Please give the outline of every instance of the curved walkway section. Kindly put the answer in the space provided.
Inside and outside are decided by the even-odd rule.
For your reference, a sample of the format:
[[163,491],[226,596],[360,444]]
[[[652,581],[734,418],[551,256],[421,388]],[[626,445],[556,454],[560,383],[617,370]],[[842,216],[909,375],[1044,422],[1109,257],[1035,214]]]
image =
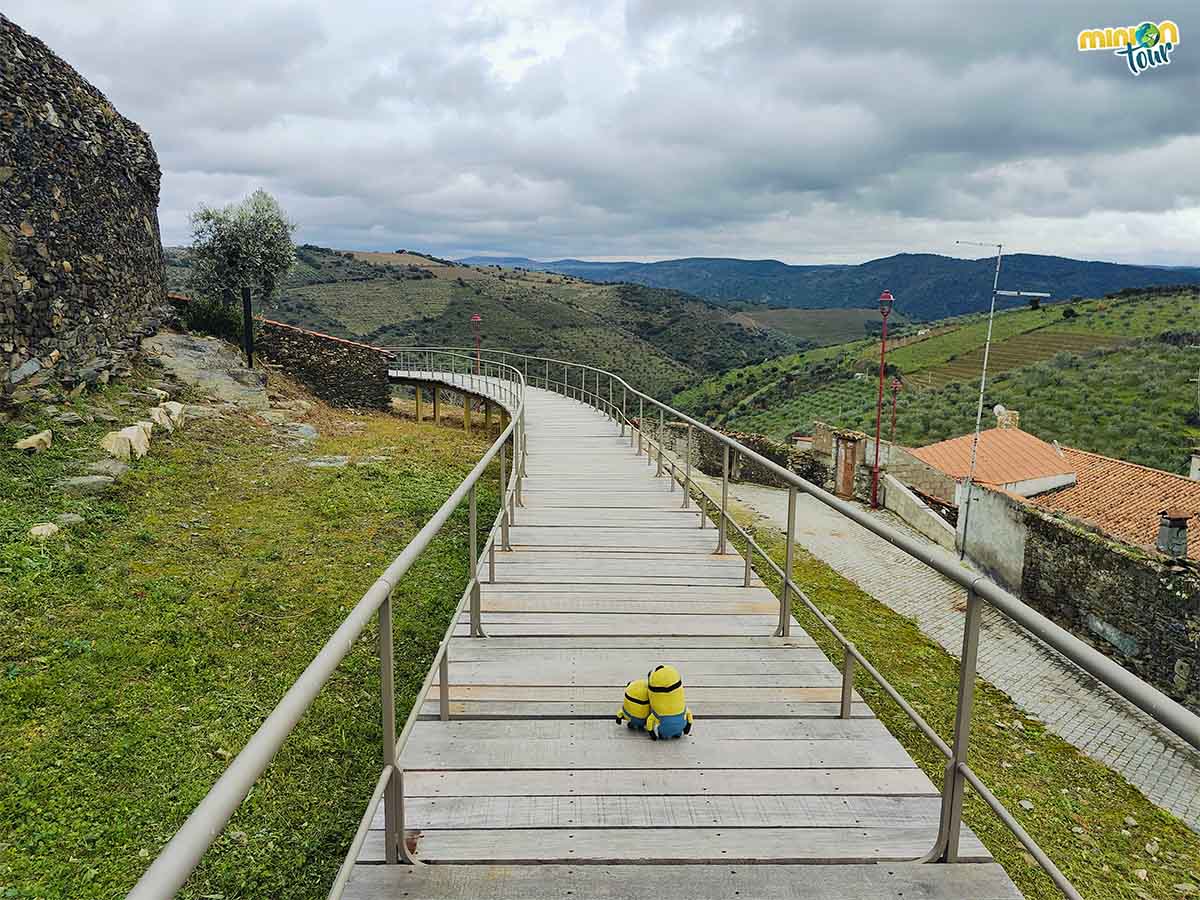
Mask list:
[[[963,829],[961,864],[914,864],[935,843],[940,801],[938,791],[856,695],[848,718],[839,718],[840,674],[795,623],[790,638],[773,637],[779,602],[755,576],[746,587],[744,560],[736,554],[716,555],[716,530],[611,420],[591,408],[547,391],[528,389],[526,409],[528,452],[522,500],[511,531],[511,549],[480,565],[484,638],[471,638],[464,618],[449,648],[449,721],[439,720],[439,683],[432,686],[401,758],[409,845],[431,866],[383,865],[382,815],[378,811],[344,896],[364,899],[404,896],[481,898],[592,897],[731,898],[946,898],[1012,900],[1021,896],[975,836]],[[691,736],[657,743],[614,722],[626,682],[668,661],[679,667],[696,720]]]

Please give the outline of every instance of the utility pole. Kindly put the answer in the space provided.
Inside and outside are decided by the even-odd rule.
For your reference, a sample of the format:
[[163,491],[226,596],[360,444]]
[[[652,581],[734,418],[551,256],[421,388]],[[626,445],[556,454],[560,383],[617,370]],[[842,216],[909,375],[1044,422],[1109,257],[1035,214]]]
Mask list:
[[961,245],[970,245],[996,248],[996,263],[981,373],[975,428],[972,444],[968,476],[965,483],[965,497],[963,509],[963,525],[960,552],[960,560],[965,557],[967,529],[980,435],[988,364],[997,296],[1019,296],[1048,298],[1051,294],[1043,293],[1012,291],[999,291],[998,284],[1001,267],[1003,245],[999,243],[994,244],[972,241],[959,240],[954,243]]

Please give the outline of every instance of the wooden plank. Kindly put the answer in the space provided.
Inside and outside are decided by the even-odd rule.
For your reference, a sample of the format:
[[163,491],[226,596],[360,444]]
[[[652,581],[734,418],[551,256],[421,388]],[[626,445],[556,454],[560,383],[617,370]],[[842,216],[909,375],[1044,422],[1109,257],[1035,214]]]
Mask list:
[[699,724],[690,739],[684,738],[664,743],[650,740],[643,734],[625,730],[619,736],[621,741],[593,742],[564,740],[531,742],[520,739],[520,729],[514,729],[514,738],[486,742],[486,754],[483,747],[422,734],[422,725],[436,724],[420,722],[404,750],[401,765],[407,769],[547,769],[580,768],[610,769],[647,768],[675,769],[698,768],[895,768],[913,764],[901,747],[893,742],[848,741],[700,739]]
[[771,650],[788,650],[792,648],[814,649],[816,645],[812,638],[801,629],[796,628],[788,638],[765,635],[746,636],[740,635],[664,635],[649,643],[641,636],[600,636],[584,634],[551,636],[524,635],[492,636],[486,639],[456,638],[451,641],[451,658],[470,645],[497,651],[550,650],[563,650],[581,652],[590,649],[632,649],[665,648],[699,650],[752,651],[765,653]]
[[[661,639],[673,636],[769,636],[774,629],[777,617],[772,615],[717,615],[707,616],[699,615],[663,617],[651,614],[632,614],[617,616],[599,614],[505,613],[489,613],[484,617],[483,626],[487,634],[496,636],[513,635],[538,636],[588,635],[643,636],[661,645]],[[466,636],[468,622],[464,617],[456,627],[455,636]]]
[[[491,687],[522,686],[566,687],[584,687],[605,689],[618,700],[624,687],[634,677],[645,676],[656,663],[652,660],[651,664],[608,672],[595,670],[576,673],[571,670],[538,670],[522,667],[516,670],[504,672],[491,667],[481,670],[464,667],[456,674],[452,666],[448,684],[453,685],[473,685]],[[819,670],[804,673],[744,675],[683,672],[688,696],[694,691],[712,688],[745,688],[749,691],[757,689],[821,687],[841,686],[841,673],[826,662]]]
[[362,865],[355,868],[344,895],[345,900],[393,900],[398,897],[438,897],[447,900],[563,900],[568,896],[588,900],[731,900],[736,897],[745,900],[1020,900],[1021,896],[999,864],[923,865],[902,862],[885,865],[663,865],[654,867],[626,865],[457,866],[427,867]]
[[[609,720],[532,720],[517,730],[507,721],[457,721],[417,724],[414,734],[424,739],[434,739],[434,743],[447,742],[467,743],[518,739],[529,742],[544,741],[583,741],[612,744],[619,753],[628,737],[610,715]],[[870,741],[891,744],[894,740],[881,722],[875,719],[844,720],[836,719],[771,719],[758,723],[725,719],[709,720],[696,716],[696,733],[703,731],[705,741],[722,740],[788,741],[792,740],[858,742]],[[614,713],[619,704],[612,705]]]
[[411,771],[405,773],[405,797],[480,796],[647,795],[654,796],[718,794],[728,796],[818,795],[833,796],[850,795],[937,796],[937,789],[919,768],[878,769],[631,770],[445,771]]
[[[455,700],[450,703],[449,714],[452,718],[481,719],[593,718],[608,721],[613,719],[615,710],[611,701],[574,701],[566,702],[511,700]],[[830,718],[840,716],[840,704],[834,701],[818,702],[716,702],[709,700],[704,703],[702,717],[706,722],[719,718],[743,719],[788,718]],[[426,718],[437,718],[440,712],[437,699],[431,699],[422,704],[420,715]],[[854,702],[850,715],[855,718],[870,718],[874,715],[869,706],[861,702]]]
[[[566,686],[534,685],[458,684],[451,682],[449,690],[451,700],[536,700],[544,702],[612,701],[616,692],[613,686],[596,687],[584,685]],[[705,702],[716,701],[728,703],[745,702],[803,702],[840,700],[840,685],[833,686],[757,688],[749,687],[698,686],[687,690],[687,699],[695,714],[703,714]],[[436,698],[437,692],[431,689],[427,696]]]
[[[489,675],[509,678],[514,676],[535,674],[544,680],[546,671],[561,677],[564,672],[573,680],[604,679],[603,683],[610,683],[632,673],[645,672],[663,659],[664,653],[656,648],[649,648],[645,651],[632,653],[625,651],[598,660],[595,655],[564,653],[530,653],[528,664],[524,664],[517,653],[488,654],[474,659],[450,657],[451,683],[456,676]],[[668,654],[669,661],[679,669],[689,685],[697,676],[720,676],[744,678],[755,684],[754,677],[768,675],[791,675],[839,673],[825,658],[816,656],[817,650],[795,651],[797,657],[793,659],[775,657],[735,659],[704,659],[691,652],[676,651]],[[464,649],[464,658],[470,651]]]
[[[589,652],[599,648],[506,646],[498,647],[494,639],[463,639],[452,641],[450,657],[452,662],[500,662],[526,659],[531,667],[569,663],[576,666],[601,664],[617,668],[642,665],[646,660],[663,655],[663,648],[652,646],[617,648],[604,647],[604,654]],[[831,665],[820,650],[814,646],[784,648],[765,647],[739,648],[701,648],[681,647],[672,649],[670,655],[673,663],[688,667],[689,671],[745,673],[758,672],[788,672],[795,663],[821,663]]]
[[770,614],[778,611],[778,602],[761,601],[697,600],[681,601],[659,600],[608,600],[583,597],[557,597],[552,595],[548,600],[533,596],[515,599],[489,599],[482,602],[482,609],[486,612],[563,612],[604,613],[612,615],[623,615],[631,613],[652,613],[663,615],[701,613],[708,614]]
[[[719,861],[728,865],[749,864],[757,862],[847,864],[911,861],[929,851],[936,837],[936,823],[921,827],[789,828],[633,828],[568,830],[564,829],[494,829],[436,830],[419,833],[416,854],[429,863],[520,864],[614,863],[634,861],[664,864]],[[985,862],[991,859],[985,847],[965,828],[959,849],[963,860]],[[382,831],[370,830],[359,861],[382,862]]]
[[[834,797],[823,795],[729,795],[711,792],[705,795],[655,795],[639,794],[421,797],[406,796],[406,827],[419,830],[498,829],[682,828],[695,826],[729,828],[833,828],[936,827],[941,805],[939,795],[912,797],[847,795]],[[383,829],[383,809],[376,809],[371,828]]]

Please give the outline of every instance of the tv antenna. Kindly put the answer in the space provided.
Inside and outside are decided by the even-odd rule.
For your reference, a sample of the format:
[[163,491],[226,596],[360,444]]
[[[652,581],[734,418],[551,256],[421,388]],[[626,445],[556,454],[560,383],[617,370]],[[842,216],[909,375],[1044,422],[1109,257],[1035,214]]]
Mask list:
[[981,373],[975,430],[971,450],[969,470],[965,485],[965,498],[963,508],[963,527],[960,551],[960,560],[965,557],[970,507],[980,436],[988,364],[997,296],[1008,296],[1050,298],[1050,293],[1023,291],[1001,291],[998,287],[1003,248],[1002,243],[989,243],[967,240],[956,240],[954,244],[996,248],[996,262]]

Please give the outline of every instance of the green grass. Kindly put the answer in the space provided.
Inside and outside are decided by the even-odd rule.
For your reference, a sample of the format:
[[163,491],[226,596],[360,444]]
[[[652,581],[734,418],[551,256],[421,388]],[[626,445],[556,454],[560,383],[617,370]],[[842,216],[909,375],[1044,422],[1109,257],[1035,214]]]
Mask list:
[[[1046,440],[1182,474],[1188,471],[1191,447],[1200,442],[1200,425],[1195,378],[1198,361],[1196,351],[1149,340],[1111,351],[1096,350],[1081,356],[1062,352],[1049,361],[999,374],[989,382],[985,396],[984,427],[993,427],[992,407],[999,403],[1020,412],[1020,428]],[[952,383],[934,392],[903,392],[898,405],[896,441],[908,446],[919,446],[970,432],[975,424],[978,384]],[[874,401],[868,398],[853,415],[843,416],[843,425],[874,431]]]
[[[313,418],[323,436],[307,450],[272,446],[271,433],[248,418],[193,424],[180,434],[157,436],[152,450],[103,499],[67,500],[52,488],[54,481],[97,456],[98,425],[58,431],[52,450],[30,457],[6,449],[23,432],[13,421],[0,434],[0,643],[3,647],[0,738],[6,756],[0,792],[0,896],[33,898],[122,897],[371,583],[452,491],[486,444],[457,431],[410,424],[391,416],[338,414],[319,406]],[[381,766],[376,634],[373,624],[353,648],[189,883],[183,897],[308,898],[324,894],[357,825]],[[395,595],[398,713],[404,718],[467,579],[466,510],[462,510],[420,559]],[[337,470],[312,470],[287,461],[295,453],[391,456],[391,460]],[[80,513],[87,522],[42,544],[25,536],[30,525],[66,511]],[[115,385],[86,401],[132,419],[145,404]],[[496,510],[494,476],[480,491],[480,521],[489,523]]]
[[[1150,354],[1163,365],[1177,367],[1174,371],[1158,371],[1139,363],[1137,352],[1108,356],[1099,377],[1089,372],[1078,376],[1051,374],[1050,381],[1059,390],[1045,390],[1048,367],[1063,368],[1063,354],[1085,355],[1090,360],[1097,349],[1116,348],[1169,331],[1188,334],[1200,331],[1194,291],[1167,293],[1128,293],[1116,297],[997,312],[989,364],[995,389],[989,391],[988,409],[998,401],[1023,411],[1022,425],[1036,425],[1047,440],[1054,438],[1084,448],[1179,472],[1188,443],[1197,437],[1182,387],[1182,374],[1196,365],[1182,354]],[[713,376],[675,395],[673,404],[714,424],[734,430],[761,432],[779,440],[794,431],[809,432],[814,421],[874,431],[878,341],[858,341],[781,357]],[[977,384],[987,329],[986,316],[976,314],[929,325],[948,330],[889,351],[888,366],[903,376],[897,439],[915,445],[965,433],[974,426],[974,407],[964,406],[964,385]],[[1094,421],[1087,421],[1085,405],[1094,401],[1101,411]],[[1161,390],[1165,403],[1149,402]],[[1063,389],[1081,387],[1082,395]]]
[[[1200,885],[1200,836],[1153,804],[1115,772],[1091,760],[1022,711],[1002,691],[977,680],[969,764],[1088,900],[1127,900],[1178,897],[1174,884]],[[798,549],[793,574],[808,596],[945,740],[952,738],[959,669],[957,660],[921,632],[914,621],[893,612],[811,555]],[[1015,838],[973,791],[968,790],[963,816],[1029,900],[1058,900],[1060,894]],[[858,691],[936,785],[943,783],[944,759],[875,682],[859,670],[855,683]],[[839,645],[799,601],[792,608],[799,623],[838,667],[843,660]],[[781,566],[784,560],[782,534],[760,527],[755,537]],[[758,572],[778,595],[778,578],[763,565]],[[1160,845],[1155,859],[1144,849],[1152,841]],[[1145,868],[1149,877],[1143,882],[1134,873]],[[1031,800],[1034,809],[1026,811],[1018,803]],[[1137,826],[1125,825],[1126,816],[1136,820]]]
[[[881,322],[878,309],[848,308],[820,309],[768,309],[762,310],[753,308],[746,314],[755,321],[765,326],[774,328],[818,345],[838,344],[862,339],[869,329],[878,331]],[[889,327],[904,325],[907,321],[902,315],[896,314],[889,320]]]

